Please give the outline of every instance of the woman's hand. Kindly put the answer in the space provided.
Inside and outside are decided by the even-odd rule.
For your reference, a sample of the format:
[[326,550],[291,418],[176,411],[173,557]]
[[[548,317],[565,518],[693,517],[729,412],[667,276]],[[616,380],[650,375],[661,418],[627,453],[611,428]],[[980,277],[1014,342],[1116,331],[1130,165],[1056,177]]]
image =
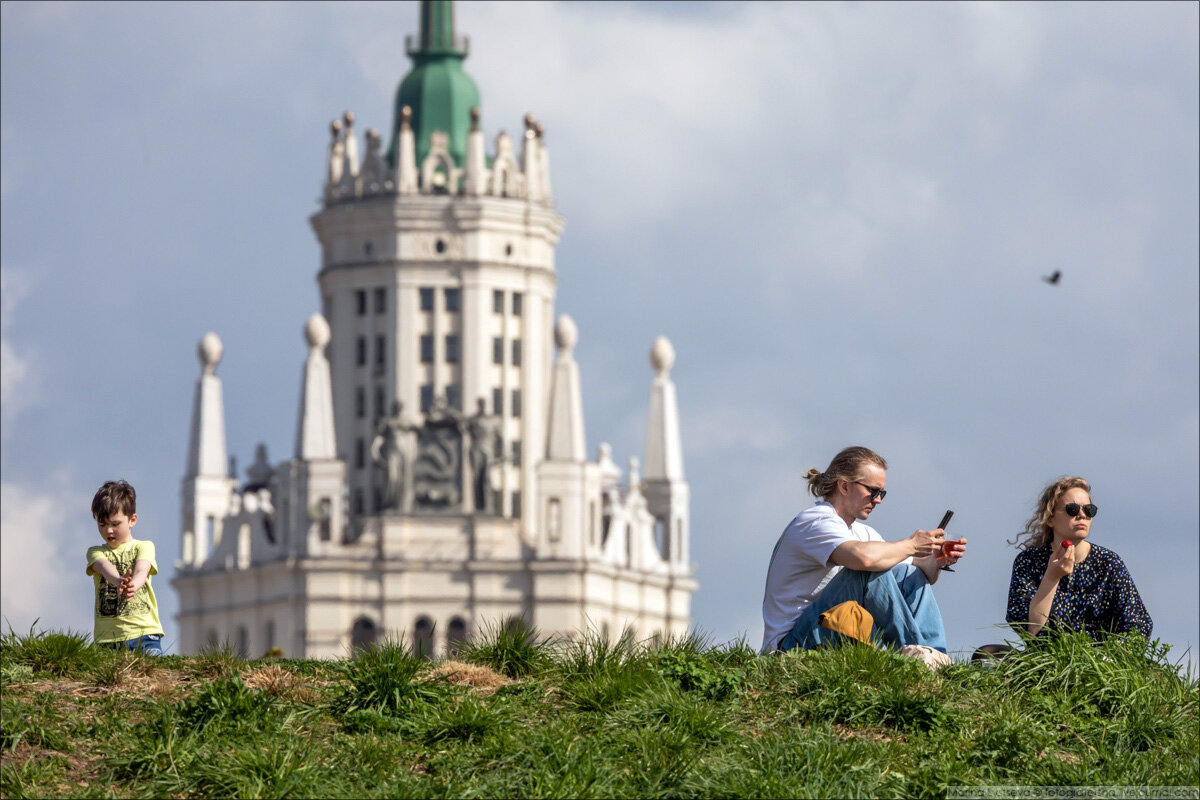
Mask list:
[[1065,546],[1055,546],[1052,553],[1046,569],[1045,575],[1056,580],[1072,573],[1075,562],[1075,547],[1068,541]]

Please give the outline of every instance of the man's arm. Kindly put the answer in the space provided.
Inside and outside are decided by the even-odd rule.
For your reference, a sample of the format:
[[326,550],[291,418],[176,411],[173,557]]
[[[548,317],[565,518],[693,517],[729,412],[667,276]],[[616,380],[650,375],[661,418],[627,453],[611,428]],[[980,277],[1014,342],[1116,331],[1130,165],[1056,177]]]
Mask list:
[[944,534],[940,528],[931,531],[917,530],[911,536],[897,542],[855,541],[844,542],[835,549],[830,557],[830,561],[839,566],[862,571],[881,572],[888,570],[909,557],[913,557],[913,563],[922,569],[931,583],[936,581],[938,572],[936,560]]

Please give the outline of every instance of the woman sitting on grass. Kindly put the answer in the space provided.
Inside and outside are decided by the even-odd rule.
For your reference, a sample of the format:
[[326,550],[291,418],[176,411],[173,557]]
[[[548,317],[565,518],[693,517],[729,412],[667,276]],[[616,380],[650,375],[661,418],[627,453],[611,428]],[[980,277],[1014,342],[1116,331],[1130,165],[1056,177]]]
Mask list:
[[1080,477],[1067,476],[1050,483],[1042,493],[1035,513],[1017,539],[1025,538],[1023,549],[1014,560],[1007,610],[1007,621],[1018,630],[1036,638],[1050,629],[1084,631],[1097,643],[1110,634],[1137,630],[1149,639],[1153,624],[1127,568],[1116,553],[1089,541],[1090,526],[1099,509],[1091,501],[1089,483]]

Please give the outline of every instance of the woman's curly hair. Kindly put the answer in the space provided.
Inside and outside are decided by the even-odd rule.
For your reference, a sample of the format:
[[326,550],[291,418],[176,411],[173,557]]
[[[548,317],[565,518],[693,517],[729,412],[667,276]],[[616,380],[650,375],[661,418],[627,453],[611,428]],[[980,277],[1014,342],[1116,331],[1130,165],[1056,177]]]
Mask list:
[[1027,522],[1023,530],[1009,543],[1018,545],[1025,549],[1041,547],[1052,541],[1053,533],[1050,522],[1063,495],[1071,489],[1081,489],[1091,495],[1091,486],[1085,479],[1075,476],[1063,476],[1051,482],[1041,493],[1034,514]]

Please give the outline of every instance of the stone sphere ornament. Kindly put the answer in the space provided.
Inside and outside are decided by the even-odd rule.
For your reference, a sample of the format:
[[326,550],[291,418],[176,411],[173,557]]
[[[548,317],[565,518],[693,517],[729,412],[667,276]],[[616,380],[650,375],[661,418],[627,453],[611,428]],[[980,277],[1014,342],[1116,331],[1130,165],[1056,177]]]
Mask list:
[[197,351],[199,359],[203,368],[206,373],[212,373],[221,359],[223,352],[222,342],[216,333],[209,331],[199,342]]
[[555,342],[558,349],[564,351],[569,351],[573,349],[578,339],[578,332],[577,327],[572,318],[566,314],[561,314],[555,326],[554,332]]
[[304,331],[305,338],[310,348],[323,348],[327,345],[331,338],[331,332],[329,324],[320,313],[315,313],[310,316],[305,326]]
[[664,375],[672,368],[676,355],[673,347],[667,337],[659,335],[655,340],[649,353],[650,363],[657,374]]

